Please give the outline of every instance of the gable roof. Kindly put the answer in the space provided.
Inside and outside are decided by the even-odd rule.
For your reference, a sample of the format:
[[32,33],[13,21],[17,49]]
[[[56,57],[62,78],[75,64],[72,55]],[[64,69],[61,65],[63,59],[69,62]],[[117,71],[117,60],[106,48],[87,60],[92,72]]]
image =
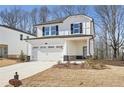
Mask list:
[[35,26],[44,25],[49,24],[62,23],[66,18],[65,16],[64,18],[60,18],[58,19],[52,20],[45,22],[44,22],[40,24],[36,24]]
[[4,27],[10,29],[23,33],[28,34],[34,36],[35,36],[35,35],[25,31],[15,28],[5,25],[1,25],[0,23],[0,27]]
[[[41,23],[42,24],[37,24],[33,26],[45,25],[50,24],[61,23],[66,19],[71,16],[65,16],[67,17],[65,17],[61,18],[49,21]],[[92,18],[86,15],[78,14],[74,15],[72,15],[72,16],[76,16],[81,15],[86,17],[92,20]]]

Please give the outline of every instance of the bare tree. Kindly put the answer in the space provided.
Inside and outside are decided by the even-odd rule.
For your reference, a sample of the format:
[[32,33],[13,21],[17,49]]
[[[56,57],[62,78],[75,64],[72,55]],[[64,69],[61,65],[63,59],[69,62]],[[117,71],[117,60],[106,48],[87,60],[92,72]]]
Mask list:
[[48,16],[50,12],[50,11],[47,6],[42,6],[39,11],[39,22],[41,23],[42,22],[46,22],[48,20]]
[[105,31],[106,38],[103,39],[106,39],[107,37],[107,41],[104,42],[113,49],[113,58],[115,58],[116,60],[117,56],[117,52],[122,45],[123,45],[124,41],[124,26],[123,28],[124,22],[124,7],[122,6],[117,6],[112,5],[108,6],[96,6],[95,8],[96,12],[98,15],[100,19],[100,23],[98,24],[100,24],[102,29],[105,29],[101,31]]
[[57,6],[53,8],[51,13],[52,19],[56,19],[64,17],[63,13],[64,14],[62,11],[60,6]]
[[32,21],[32,24],[35,25],[38,23],[37,20],[38,11],[37,8],[33,8],[35,9],[32,9],[31,13],[30,13]]
[[24,30],[22,31],[27,31],[29,27],[28,28],[29,18],[29,13],[26,11],[22,11],[21,14],[21,19],[22,19],[17,27],[18,28]]
[[81,5],[80,5],[76,6],[77,15],[78,14],[87,14],[87,8],[88,10],[87,6]]
[[32,9],[32,10],[30,14],[31,18],[32,30],[33,34],[36,34],[36,27],[33,26],[37,24],[38,24],[38,10],[39,9],[36,8]]
[[15,8],[10,9],[10,10],[6,8],[6,9],[0,12],[0,16],[2,23],[2,24],[7,25],[11,27],[17,28],[16,27],[20,22],[22,20],[21,17],[21,9],[19,8],[13,7]]
[[87,14],[87,7],[82,5],[62,5],[60,6],[56,6],[56,7],[52,9],[52,14],[50,15],[54,18],[60,18],[73,15],[78,14]]
[[75,7],[77,6],[69,5],[62,5],[64,6],[60,6],[60,7],[62,11],[66,16],[70,16],[75,14]]

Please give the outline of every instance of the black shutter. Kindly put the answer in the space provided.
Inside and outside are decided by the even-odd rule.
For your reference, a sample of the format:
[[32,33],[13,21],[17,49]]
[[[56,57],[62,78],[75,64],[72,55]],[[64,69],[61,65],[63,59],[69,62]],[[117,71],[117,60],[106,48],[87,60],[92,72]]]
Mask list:
[[58,29],[59,31],[58,26],[59,25],[56,25],[56,34],[57,36],[59,34]]
[[80,23],[80,33],[82,33],[82,23]]
[[71,34],[73,34],[73,24],[71,24]]
[[45,33],[45,27],[43,27],[42,30],[42,34],[44,37]]

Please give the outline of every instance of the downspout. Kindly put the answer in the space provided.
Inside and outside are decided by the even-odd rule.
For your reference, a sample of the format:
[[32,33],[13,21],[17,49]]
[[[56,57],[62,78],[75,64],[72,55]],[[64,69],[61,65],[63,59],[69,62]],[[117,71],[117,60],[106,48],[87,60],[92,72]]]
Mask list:
[[90,46],[90,42],[93,38],[93,37],[89,39],[89,54],[91,57]]
[[92,36],[93,37],[89,39],[89,53],[91,57],[92,55],[91,56],[90,45],[91,45],[90,42],[92,39],[93,41],[93,50],[94,48],[94,41],[95,35],[94,37]]
[[27,51],[27,57],[28,55],[28,41],[26,40],[25,39],[26,43],[26,51],[27,49],[26,53]]
[[[90,45],[90,42],[93,38],[93,48],[95,51],[94,42],[95,42],[94,39],[96,36],[94,35],[91,36],[93,37],[89,39],[89,53],[91,57]],[[94,24],[94,20],[92,20],[94,33],[95,35],[95,29]],[[90,32],[91,34],[91,29]]]

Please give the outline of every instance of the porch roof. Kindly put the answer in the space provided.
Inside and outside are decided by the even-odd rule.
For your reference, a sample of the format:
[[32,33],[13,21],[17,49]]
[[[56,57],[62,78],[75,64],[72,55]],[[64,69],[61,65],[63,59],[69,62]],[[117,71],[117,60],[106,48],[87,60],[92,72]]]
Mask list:
[[1,44],[0,43],[0,48],[7,47],[9,45]]
[[93,35],[84,35],[80,34],[78,35],[66,35],[54,36],[46,36],[34,38],[24,39],[25,40],[30,40],[43,39],[47,39],[60,38],[64,38],[62,39],[67,38],[82,37],[93,37]]

